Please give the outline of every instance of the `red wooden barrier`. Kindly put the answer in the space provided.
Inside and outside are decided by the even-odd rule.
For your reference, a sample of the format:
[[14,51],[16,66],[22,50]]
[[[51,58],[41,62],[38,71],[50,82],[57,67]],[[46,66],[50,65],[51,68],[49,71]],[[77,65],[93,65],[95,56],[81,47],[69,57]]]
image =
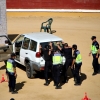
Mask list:
[[100,0],[6,0],[8,10],[9,9],[98,9],[99,11],[100,7]]

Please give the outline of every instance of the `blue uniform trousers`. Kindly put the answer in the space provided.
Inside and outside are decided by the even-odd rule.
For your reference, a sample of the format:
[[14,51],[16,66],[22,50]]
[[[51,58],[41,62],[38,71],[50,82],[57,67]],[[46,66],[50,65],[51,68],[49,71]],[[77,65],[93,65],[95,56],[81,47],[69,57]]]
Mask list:
[[14,91],[16,82],[16,78],[14,74],[15,73],[12,73],[8,72],[9,80],[9,88],[13,91]]
[[80,80],[79,71],[81,67],[82,63],[77,64],[76,62],[75,64],[75,76],[77,83],[80,83]]
[[62,65],[57,64],[59,65],[53,65],[53,75],[54,83],[57,87],[60,82],[60,68],[61,70],[60,66]]
[[92,63],[95,74],[96,73],[99,71],[99,65],[98,58],[96,58],[96,54],[93,54],[93,62]]

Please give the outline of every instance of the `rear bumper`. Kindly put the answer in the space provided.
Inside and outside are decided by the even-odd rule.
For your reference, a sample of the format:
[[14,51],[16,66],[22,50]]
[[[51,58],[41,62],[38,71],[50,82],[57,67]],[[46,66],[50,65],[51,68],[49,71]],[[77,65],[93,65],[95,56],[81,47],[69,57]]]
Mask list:
[[34,70],[39,71],[45,70],[44,69],[44,65],[42,66],[38,63],[32,62],[32,66]]

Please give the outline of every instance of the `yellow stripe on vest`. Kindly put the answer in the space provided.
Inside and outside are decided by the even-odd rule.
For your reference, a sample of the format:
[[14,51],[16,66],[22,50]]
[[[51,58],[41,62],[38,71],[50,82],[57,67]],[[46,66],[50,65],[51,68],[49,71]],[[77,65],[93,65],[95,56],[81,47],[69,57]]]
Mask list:
[[53,65],[60,64],[62,64],[62,57],[60,56],[53,56]]
[[13,73],[14,72],[12,63],[8,62],[7,63],[7,70],[8,72],[12,72]]
[[91,48],[92,54],[96,54],[98,50],[97,49],[95,45],[91,45]]

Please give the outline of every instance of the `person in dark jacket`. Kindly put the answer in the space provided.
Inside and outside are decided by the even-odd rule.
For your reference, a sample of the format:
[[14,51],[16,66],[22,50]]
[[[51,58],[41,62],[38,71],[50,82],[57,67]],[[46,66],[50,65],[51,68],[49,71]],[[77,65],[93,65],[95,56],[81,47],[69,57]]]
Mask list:
[[45,67],[44,71],[45,81],[44,85],[47,86],[49,85],[49,81],[48,78],[49,80],[48,74],[50,69],[52,69],[52,54],[51,56],[52,48],[52,43],[50,41],[49,45],[45,45],[45,47],[43,48],[40,47],[41,51],[39,51],[43,53],[43,55],[45,62]]
[[68,77],[67,72],[70,65],[71,67],[72,61],[72,49],[69,45],[68,47],[68,43],[64,43],[62,49],[60,46],[58,41],[57,45],[59,49],[64,55],[66,59],[65,64],[63,70],[64,77],[64,81],[62,82],[67,83],[68,81],[67,75]]

